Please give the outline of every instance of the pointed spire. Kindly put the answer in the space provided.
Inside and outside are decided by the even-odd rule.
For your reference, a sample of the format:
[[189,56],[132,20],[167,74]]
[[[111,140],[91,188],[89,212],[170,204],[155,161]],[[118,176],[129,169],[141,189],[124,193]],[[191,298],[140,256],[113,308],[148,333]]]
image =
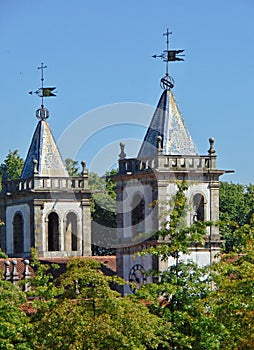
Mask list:
[[[41,108],[37,109],[36,116],[39,120],[33,136],[23,168],[21,175],[21,178],[26,178],[36,176],[68,177],[69,175],[64,164],[50,128],[46,121],[49,116],[49,112],[47,108],[44,107],[44,97],[56,96],[54,91],[56,87],[44,87],[44,69],[48,67],[41,62],[41,66],[37,68],[41,71],[41,87],[34,92],[36,94],[41,98]],[[34,94],[31,90],[29,93]]]
[[158,153],[158,135],[162,138],[161,143],[161,152],[166,155],[197,155],[197,150],[188,131],[183,118],[180,112],[173,94],[171,91],[166,89],[163,92],[159,101],[144,139],[137,157],[140,158],[154,156]]
[[168,30],[163,34],[166,38],[166,49],[159,55],[151,56],[155,58],[160,57],[166,64],[166,75],[161,80],[161,88],[164,90],[159,101],[139,152],[137,157],[140,158],[154,156],[157,154],[172,155],[197,155],[197,149],[193,142],[178,107],[173,94],[171,90],[174,86],[174,79],[169,75],[168,64],[170,62],[179,61],[183,61],[183,49],[179,50],[173,50],[169,49],[169,35],[173,33]]
[[34,176],[35,174],[39,176],[65,177],[69,176],[62,159],[60,153],[53,136],[49,126],[46,120],[41,119],[38,123],[33,136],[27,156],[24,165],[21,175],[21,178],[26,178]]

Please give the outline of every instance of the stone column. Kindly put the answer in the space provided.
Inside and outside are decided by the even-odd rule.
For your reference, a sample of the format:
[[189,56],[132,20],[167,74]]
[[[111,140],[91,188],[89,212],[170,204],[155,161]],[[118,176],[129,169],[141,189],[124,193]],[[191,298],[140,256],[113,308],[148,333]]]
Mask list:
[[166,220],[166,217],[162,217],[165,212],[167,208],[166,207],[166,201],[168,200],[167,195],[167,188],[168,184],[166,181],[162,180],[158,180],[158,200],[157,204],[158,208],[158,229],[162,228],[161,227],[162,222]]
[[[218,221],[219,219],[219,181],[211,181],[210,184],[210,220],[214,222]],[[220,239],[219,228],[219,227],[212,226],[211,229],[211,239],[212,241],[216,241]]]
[[63,221],[63,230],[64,246],[64,250],[68,252],[72,250],[71,240],[72,236],[72,229],[70,221],[68,224],[67,219],[66,217]]
[[6,218],[6,211],[5,200],[3,199],[1,200],[0,201],[0,220],[5,224],[1,225],[0,223],[0,247],[5,253],[6,249],[6,224],[5,226]]
[[92,252],[91,247],[92,238],[91,240],[91,220],[90,207],[90,203],[89,199],[82,199],[81,205],[82,211],[82,256],[91,256]]
[[124,223],[123,216],[123,187],[122,182],[118,182],[117,185],[116,189],[117,201],[117,219],[116,217],[117,223],[117,243],[121,244],[123,241],[123,227]]
[[34,230],[30,233],[35,236],[31,239],[34,241],[34,245],[37,252],[38,256],[44,256],[46,250],[47,252],[47,247],[48,246],[46,238],[43,234],[43,224],[47,224],[42,222],[43,204],[43,203],[35,201],[33,208],[34,214]]

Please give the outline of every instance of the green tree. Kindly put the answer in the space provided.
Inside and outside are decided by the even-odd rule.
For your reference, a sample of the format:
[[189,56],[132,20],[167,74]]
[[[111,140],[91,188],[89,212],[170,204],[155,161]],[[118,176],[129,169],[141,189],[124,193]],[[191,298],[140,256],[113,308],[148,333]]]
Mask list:
[[249,239],[243,253],[230,253],[223,256],[220,262],[213,266],[213,273],[215,288],[202,306],[202,318],[203,322],[206,326],[206,332],[213,337],[216,345],[217,342],[217,349],[224,350],[250,350],[254,348],[254,300],[253,296],[254,284],[253,274],[254,266],[254,248],[253,231],[252,238]]
[[76,258],[71,260],[68,265],[67,272],[60,276],[59,285],[63,293],[57,297],[57,302],[50,307],[46,312],[38,310],[39,316],[34,326],[35,349],[87,349],[91,350],[96,349],[156,349],[161,341],[160,336],[160,326],[158,317],[151,315],[144,304],[129,298],[123,298],[115,291],[113,291],[109,286],[118,282],[119,278],[106,276],[101,272],[99,263],[93,260]]
[[22,169],[23,169],[24,161],[21,157],[20,157],[18,149],[13,151],[9,151],[9,152],[4,161],[1,165],[0,168],[0,172],[2,178],[4,168],[6,168],[8,179],[9,180],[17,179],[20,177]]
[[[169,267],[167,271],[157,272],[158,282],[142,286],[136,293],[135,297],[147,300],[151,312],[162,319],[164,327],[164,348],[166,348],[165,341],[169,349],[222,350],[233,350],[253,349],[254,345],[253,331],[254,327],[254,311],[253,293],[254,281],[253,277],[254,251],[254,216],[249,217],[251,211],[246,210],[246,219],[248,223],[239,224],[234,231],[234,238],[239,241],[238,248],[241,253],[231,253],[223,256],[220,262],[210,267],[201,269],[193,263],[184,264],[177,261],[180,252],[188,252],[189,239],[184,238],[189,229],[184,222],[186,207],[186,200],[184,196],[185,184],[182,183],[171,206],[170,215],[170,221],[164,224],[158,234],[168,239],[168,246],[147,250],[152,254],[158,255],[166,260],[169,256],[176,258],[176,264]],[[196,223],[189,228],[190,236],[197,228],[200,235],[207,225],[213,224],[209,222],[206,223]],[[253,200],[251,194],[252,186],[247,187],[246,192],[238,187],[234,189],[243,191],[243,197],[239,196],[239,200],[244,202],[247,195],[249,201]],[[242,205],[238,208],[244,213],[246,208]],[[230,212],[237,214],[233,205]]]
[[[185,193],[188,187],[187,182],[177,182],[178,190],[175,196],[167,202],[169,209],[164,214],[166,218],[157,234],[165,244],[150,248],[140,254],[145,254],[149,253],[154,256],[158,256],[161,259],[167,261],[170,257],[175,259],[175,265],[170,266],[167,271],[152,272],[159,282],[145,285],[136,293],[137,297],[148,300],[151,303],[149,307],[151,313],[161,317],[164,328],[164,340],[167,344],[163,348],[174,349],[196,349],[200,332],[195,328],[197,318],[200,313],[199,308],[196,304],[198,300],[206,298],[210,292],[210,276],[208,268],[200,268],[194,262],[185,263],[181,262],[180,258],[182,254],[189,254],[191,244],[203,245],[207,227],[213,224],[209,221],[205,222],[201,221],[194,222],[191,226],[186,224],[186,217],[189,210]],[[211,349],[208,345],[205,349]]]
[[235,251],[239,251],[241,248],[241,236],[237,234],[237,230],[246,224],[250,224],[251,217],[254,211],[254,185],[244,185],[224,182],[220,182],[220,187],[220,232],[222,237],[225,241],[225,252]]
[[33,349],[31,339],[32,325],[29,318],[23,310],[26,310],[27,306],[26,296],[24,292],[20,291],[18,287],[7,281],[0,280],[0,349],[5,350],[26,350]]
[[[205,300],[210,293],[210,283],[209,268],[201,268],[192,262],[186,263],[180,262],[176,265],[170,266],[167,271],[161,271],[158,275],[158,279],[157,283],[145,284],[135,293],[135,297],[147,300],[148,307],[151,313],[160,317],[163,327],[162,336],[164,344],[163,349],[198,349],[198,344],[202,331],[202,327],[197,328],[197,319],[201,320],[200,313],[200,306],[196,303],[201,300]],[[209,345],[201,349],[214,349]]]
[[101,177],[94,173],[89,173],[89,186],[92,191],[91,204],[92,225],[93,255],[110,255],[115,254],[115,249],[113,248],[116,241],[116,195],[115,191],[116,183],[112,180],[111,176],[115,174],[117,170],[113,170],[106,173],[105,176]]
[[162,260],[166,260],[170,257],[173,257],[177,262],[181,254],[189,254],[191,244],[195,244],[204,245],[204,238],[207,233],[205,229],[213,223],[209,221],[199,221],[195,222],[189,226],[186,223],[186,217],[189,210],[185,193],[188,187],[188,183],[184,182],[177,182],[178,192],[168,201],[167,205],[169,209],[165,211],[163,215],[166,219],[162,222],[160,230],[155,233],[155,237],[159,237],[166,243],[145,251],[145,255],[148,252],[154,255],[159,255]]
[[80,176],[79,166],[78,165],[78,161],[76,161],[70,158],[66,158],[64,162],[66,168],[69,174],[69,176]]

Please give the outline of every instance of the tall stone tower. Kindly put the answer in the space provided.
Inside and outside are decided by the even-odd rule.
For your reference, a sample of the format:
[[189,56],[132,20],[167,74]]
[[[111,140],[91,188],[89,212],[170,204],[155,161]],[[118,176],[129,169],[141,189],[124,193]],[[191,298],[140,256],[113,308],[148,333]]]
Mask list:
[[0,196],[0,217],[5,223],[1,228],[1,247],[10,257],[29,257],[31,247],[35,247],[39,257],[54,257],[91,255],[91,241],[90,194],[88,187],[88,176],[84,161],[82,164],[82,173],[80,177],[70,177],[64,165],[59,151],[47,121],[49,113],[42,103],[41,108],[36,111],[36,115],[39,120],[31,141],[20,179],[9,181],[5,172],[2,182],[2,190]]
[[[167,200],[175,195],[177,190],[176,180],[186,180],[189,186],[186,194],[190,209],[186,219],[188,225],[197,220],[211,220],[215,222],[219,219],[219,177],[227,171],[217,169],[216,162],[216,155],[213,138],[209,139],[210,145],[207,155],[199,155],[182,117],[172,91],[174,80],[169,76],[167,67],[166,76],[160,80],[163,91],[145,136],[137,157],[129,159],[126,156],[123,143],[121,146],[121,152],[119,156],[119,172],[116,176],[117,186],[118,220],[117,224],[118,230],[117,273],[127,281],[136,282],[138,288],[139,284],[146,283],[147,279],[144,271],[155,270],[164,270],[176,262],[171,259],[163,263],[160,258],[154,258],[149,255],[141,256],[135,254],[140,250],[159,244],[160,240],[152,240],[153,233],[161,229],[162,216],[166,208],[165,204]],[[182,260],[191,259],[200,265],[207,265],[211,263],[220,249],[221,241],[218,227],[211,226],[208,230],[205,239],[205,246],[190,246],[190,256],[181,256]],[[184,50],[168,50],[168,35],[167,38],[167,49],[163,55],[166,62],[178,60],[182,60],[177,55]],[[123,293],[131,293],[131,287],[126,284],[123,289]],[[152,281],[152,277],[148,277],[148,281]]]

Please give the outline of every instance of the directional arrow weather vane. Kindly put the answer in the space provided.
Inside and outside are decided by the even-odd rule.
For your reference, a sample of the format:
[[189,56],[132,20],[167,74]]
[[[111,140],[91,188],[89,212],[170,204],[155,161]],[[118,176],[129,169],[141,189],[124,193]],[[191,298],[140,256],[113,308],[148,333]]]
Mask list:
[[44,87],[44,69],[48,67],[44,65],[43,64],[42,62],[40,67],[37,68],[41,70],[41,87],[35,91],[30,91],[29,94],[35,94],[39,96],[42,100],[41,106],[42,108],[44,107],[43,102],[43,98],[46,97],[55,97],[57,92],[55,91],[56,87]]
[[173,78],[169,76],[168,67],[168,62],[179,61],[185,61],[182,57],[186,56],[180,54],[184,52],[184,49],[178,50],[169,50],[169,35],[173,33],[171,32],[167,29],[166,33],[163,33],[163,36],[166,36],[166,50],[165,50],[159,55],[156,54],[151,57],[155,58],[159,58],[163,59],[164,62],[166,62],[166,75],[165,77],[161,79],[161,84],[162,88],[167,89],[173,88],[174,86],[174,82]]

